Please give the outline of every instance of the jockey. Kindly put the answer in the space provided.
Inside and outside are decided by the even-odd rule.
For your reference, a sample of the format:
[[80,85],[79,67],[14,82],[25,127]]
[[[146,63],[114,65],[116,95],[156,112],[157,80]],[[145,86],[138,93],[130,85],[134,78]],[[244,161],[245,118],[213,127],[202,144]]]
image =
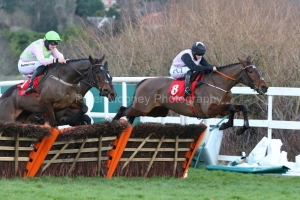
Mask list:
[[58,51],[56,47],[61,40],[59,34],[54,31],[50,31],[45,34],[44,39],[40,39],[33,42],[24,50],[20,57],[18,64],[18,68],[20,73],[26,78],[31,77],[29,85],[25,93],[26,94],[36,93],[36,91],[33,87],[33,80],[38,76],[42,74],[49,64],[56,63],[66,63],[66,59],[64,58],[63,54]]
[[[206,48],[204,44],[201,42],[198,42],[194,43],[191,49],[187,49],[180,52],[174,59],[172,63],[172,65],[170,69],[170,75],[175,79],[179,79],[185,77],[185,93],[184,98],[187,98],[191,93],[192,92],[190,88],[190,79],[193,72],[196,71],[212,72],[217,70],[216,66],[211,65],[207,60],[203,57],[206,52]],[[198,65],[200,64],[201,66]]]

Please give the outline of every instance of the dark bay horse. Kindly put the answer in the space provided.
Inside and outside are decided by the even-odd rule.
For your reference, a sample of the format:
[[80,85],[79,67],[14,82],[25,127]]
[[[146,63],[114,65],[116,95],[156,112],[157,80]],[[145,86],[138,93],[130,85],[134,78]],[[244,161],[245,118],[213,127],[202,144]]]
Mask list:
[[[117,95],[117,94],[112,83],[112,77],[109,72],[108,65],[107,61],[102,65],[105,55],[103,55],[98,61],[98,70],[96,70],[95,77],[91,75],[80,81],[78,97],[75,102],[73,102],[71,106],[60,111],[55,112],[56,120],[57,118],[58,125],[68,125],[72,126],[86,124],[91,124],[91,120],[89,116],[84,114],[87,112],[88,108],[84,103],[83,98],[88,91],[93,87],[98,88],[96,80],[101,80],[104,76],[109,81],[111,89],[107,97],[109,101],[114,101]],[[33,113],[23,112],[16,120],[23,123],[30,123],[41,124],[41,125],[45,123],[45,121],[42,113]],[[103,76],[101,77],[101,73]]]
[[242,111],[244,118],[244,125],[238,130],[237,134],[241,134],[249,128],[248,113],[248,108],[244,105],[231,104],[232,97],[231,88],[239,83],[246,85],[258,92],[259,94],[263,94],[267,92],[268,88],[267,84],[260,75],[258,69],[252,64],[250,56],[245,60],[238,59],[240,62],[221,67],[218,67],[218,73],[204,74],[204,81],[196,83],[195,97],[188,100],[188,102],[171,102],[168,92],[174,79],[162,77],[146,79],[137,84],[136,90],[133,99],[133,103],[128,107],[121,106],[113,120],[117,120],[124,116],[128,117],[130,123],[133,123],[135,117],[141,116],[166,117],[170,109],[171,110],[181,115],[206,119],[220,115],[222,116],[229,115],[229,119],[228,122],[222,124],[218,129],[223,130],[233,126],[234,113],[237,112]]
[[[90,76],[92,77],[100,92],[100,95],[109,97],[111,90],[111,79],[108,79],[107,70],[101,70],[100,66],[102,61],[101,59],[95,59],[90,56],[89,59],[71,60],[66,63],[68,64],[52,64],[48,67],[46,75],[39,78],[38,93],[36,96],[19,96],[17,86],[13,86],[4,92],[0,99],[0,120],[9,121],[17,121],[18,116],[24,111],[32,113],[44,113],[51,126],[58,126],[54,112],[69,108],[82,110],[82,105],[78,99],[78,95],[80,90],[80,84],[81,80],[86,79]],[[78,100],[79,104],[73,104]]]

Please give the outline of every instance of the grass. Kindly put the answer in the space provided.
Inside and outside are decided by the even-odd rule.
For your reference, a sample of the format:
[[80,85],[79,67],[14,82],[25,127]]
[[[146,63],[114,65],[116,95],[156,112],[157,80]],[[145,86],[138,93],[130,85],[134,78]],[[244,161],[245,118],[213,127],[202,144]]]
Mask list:
[[166,177],[138,178],[131,178],[119,177],[108,179],[96,177],[89,178],[83,177],[70,178],[68,177],[46,177],[28,178],[0,179],[0,189],[1,199],[23,199],[21,200],[32,199],[46,200],[83,199],[89,200],[100,199],[104,200],[135,199],[163,200],[174,199],[186,200],[197,199],[258,199],[294,199],[298,198],[298,192],[300,188],[299,177],[282,177],[274,175],[262,175],[246,174],[217,171],[209,171],[202,167],[197,169],[190,168],[186,179],[181,179]]

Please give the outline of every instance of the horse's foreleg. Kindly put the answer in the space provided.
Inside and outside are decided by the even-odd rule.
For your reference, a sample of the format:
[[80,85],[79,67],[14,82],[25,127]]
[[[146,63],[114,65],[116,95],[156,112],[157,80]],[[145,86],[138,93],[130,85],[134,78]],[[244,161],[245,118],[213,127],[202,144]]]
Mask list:
[[113,120],[118,120],[125,115],[123,113],[127,108],[128,107],[121,106],[118,111],[116,115],[114,116]]
[[44,112],[45,113],[47,118],[48,118],[50,126],[54,127],[57,126],[58,126],[54,112],[53,106],[52,103],[42,103],[42,105]]
[[77,122],[81,121],[84,115],[88,110],[88,107],[84,104],[82,104],[82,106],[78,112],[73,116],[72,116],[68,122],[69,125],[71,126],[75,126]]
[[137,110],[130,106],[128,107],[121,106],[117,113],[113,119],[114,120],[118,120],[122,117],[124,116],[129,117],[129,122],[132,124],[134,121],[135,117],[141,116],[145,116],[148,114]]
[[237,112],[242,111],[244,118],[244,122],[243,127],[242,127],[238,129],[236,134],[239,135],[243,134],[246,130],[250,128],[249,124],[248,115],[248,110],[247,106],[243,105],[232,105],[235,107],[236,111]]
[[213,117],[219,115],[224,115],[222,116],[229,115],[228,120],[228,121],[220,125],[219,130],[224,130],[228,128],[233,126],[234,114],[236,111],[235,107],[231,104],[222,104],[220,105],[214,104],[209,107],[209,111],[208,112],[209,116]]

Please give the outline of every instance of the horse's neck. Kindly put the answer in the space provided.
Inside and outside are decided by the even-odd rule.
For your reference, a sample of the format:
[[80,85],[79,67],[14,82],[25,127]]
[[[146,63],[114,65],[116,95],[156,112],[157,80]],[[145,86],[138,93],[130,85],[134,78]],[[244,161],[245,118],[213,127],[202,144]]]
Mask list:
[[54,69],[49,73],[63,80],[68,83],[74,84],[78,84],[80,81],[86,77],[90,66],[90,64],[88,60],[80,60],[82,61],[73,62],[65,64],[62,64],[58,66],[53,65],[52,69]]
[[92,87],[88,84],[86,84],[90,82],[86,80],[84,82],[83,80],[80,84],[80,92],[79,92],[83,97]]
[[[225,68],[220,70],[220,72],[230,77],[229,79],[228,77],[218,74],[218,79],[215,79],[215,81],[219,84],[217,85],[223,86],[220,88],[222,88],[229,91],[230,89],[239,83],[238,79],[239,80],[243,72],[243,68],[242,68],[241,64],[236,64],[236,65],[225,67]],[[236,79],[235,80],[231,80],[230,78]]]

